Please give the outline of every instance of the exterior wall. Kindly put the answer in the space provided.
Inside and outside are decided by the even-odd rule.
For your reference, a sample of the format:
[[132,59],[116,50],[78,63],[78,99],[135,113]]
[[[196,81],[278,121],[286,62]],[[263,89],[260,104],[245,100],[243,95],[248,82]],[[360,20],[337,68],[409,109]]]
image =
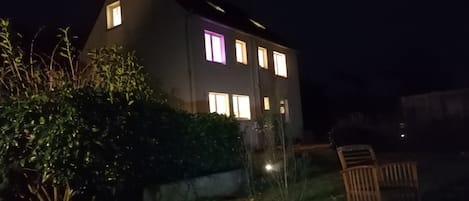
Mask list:
[[[122,24],[107,31],[106,22],[106,6],[115,0],[106,0],[85,47],[85,51],[94,48],[116,44],[123,45],[131,50],[135,50],[146,70],[154,80],[153,85],[161,88],[170,95],[170,103],[174,106],[193,112],[209,112],[208,92],[215,92],[250,96],[251,120],[242,122],[251,133],[255,133],[255,118],[270,113],[279,114],[280,100],[288,99],[288,121],[286,125],[287,132],[296,137],[301,137],[303,125],[302,118],[296,53],[292,50],[283,46],[226,26],[187,12],[175,0],[121,0],[122,16]],[[222,64],[206,61],[205,56],[204,29],[224,35],[225,45],[226,64]],[[284,78],[274,75],[273,50],[286,54],[288,78]],[[235,48],[235,39],[246,41],[248,65],[236,63]],[[259,45],[268,49],[268,70],[258,67],[257,49]],[[263,96],[269,96],[271,107],[269,113],[263,110]],[[232,110],[232,96],[230,96],[230,109]]]
[[85,50],[114,44],[123,45],[130,50],[134,50],[152,79],[152,85],[160,88],[169,94],[169,103],[176,107],[184,109],[188,111],[194,111],[191,104],[191,97],[189,59],[189,53],[190,48],[186,42],[186,21],[187,15],[186,11],[182,8],[173,0],[141,0],[137,1],[129,0],[121,0],[122,16],[122,23],[120,26],[107,30],[106,21],[106,6],[115,0],[106,0],[95,25],[85,46]]
[[[266,96],[270,97],[271,109],[268,113],[272,113],[279,114],[280,100],[288,99],[288,120],[286,126],[287,132],[297,137],[301,137],[303,126],[299,86],[299,82],[296,55],[295,51],[280,45],[223,25],[201,17],[195,16],[190,21],[191,32],[191,45],[194,57],[192,61],[194,72],[194,80],[195,86],[194,95],[196,102],[197,112],[209,112],[208,96],[208,92],[215,92],[240,95],[249,95],[251,107],[251,119],[255,119],[260,116],[267,114],[263,107],[263,97]],[[223,35],[225,43],[226,64],[222,64],[208,61],[205,58],[204,30],[215,32]],[[276,76],[274,72],[273,51],[277,51],[286,54],[288,77],[286,78]],[[238,39],[246,42],[248,63],[246,65],[236,62],[235,47],[235,40]],[[258,65],[257,49],[259,45],[267,49],[268,53],[268,69],[260,68]]]

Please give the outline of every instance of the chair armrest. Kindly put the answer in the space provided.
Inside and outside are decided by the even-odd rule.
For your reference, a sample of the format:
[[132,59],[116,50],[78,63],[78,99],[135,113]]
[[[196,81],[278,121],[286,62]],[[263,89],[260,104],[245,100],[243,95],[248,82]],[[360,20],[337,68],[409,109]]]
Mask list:
[[352,196],[357,200],[377,200],[380,196],[380,191],[378,179],[378,170],[377,166],[371,165],[363,165],[361,166],[357,166],[345,169],[341,171],[346,193],[347,193],[347,199],[350,200]]
[[378,165],[378,175],[380,186],[387,187],[411,187],[418,188],[417,162],[413,161],[408,161],[404,162],[390,162]]

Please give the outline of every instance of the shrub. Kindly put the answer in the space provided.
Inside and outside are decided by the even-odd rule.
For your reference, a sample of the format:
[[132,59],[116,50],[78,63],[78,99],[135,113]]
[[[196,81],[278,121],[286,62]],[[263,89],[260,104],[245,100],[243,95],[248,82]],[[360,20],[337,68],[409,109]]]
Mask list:
[[[78,193],[78,199],[87,198],[97,195],[98,200],[109,200],[116,196],[124,195],[130,189],[141,195],[139,187],[145,182],[160,183],[208,174],[241,167],[241,137],[236,120],[222,115],[212,114],[192,114],[169,107],[163,94],[147,85],[147,78],[133,52],[124,52],[122,47],[109,47],[92,50],[88,55],[89,65],[84,65],[78,61],[78,52],[72,45],[73,36],[69,36],[69,28],[59,29],[58,42],[50,56],[33,52],[33,43],[28,53],[18,44],[16,36],[9,31],[9,21],[0,19],[0,120],[0,169],[3,176],[3,193],[0,198],[10,198],[14,200],[29,200],[27,186],[60,185],[68,185]],[[46,177],[48,182],[44,183]]]

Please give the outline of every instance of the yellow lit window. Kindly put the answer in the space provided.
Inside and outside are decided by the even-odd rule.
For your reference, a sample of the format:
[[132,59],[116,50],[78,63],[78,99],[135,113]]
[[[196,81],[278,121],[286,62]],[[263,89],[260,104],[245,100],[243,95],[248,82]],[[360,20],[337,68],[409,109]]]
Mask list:
[[285,54],[274,51],[273,54],[274,62],[275,74],[282,77],[287,77],[287,71],[286,60],[286,56]]
[[247,120],[251,119],[250,106],[249,96],[241,95],[233,95],[233,108],[234,116],[239,119],[247,119]]
[[268,68],[267,50],[267,49],[262,47],[258,47],[258,58],[259,66],[266,69]]
[[264,110],[270,110],[270,102],[269,97],[264,97]]
[[110,4],[106,6],[107,24],[107,28],[110,29],[114,27],[118,26],[122,24],[122,15],[121,10],[120,1],[116,1],[116,2]]
[[230,115],[229,104],[229,95],[227,94],[221,93],[209,92],[209,101],[210,113],[214,113],[223,114],[228,116]]
[[236,40],[235,42],[236,50],[236,59],[238,63],[248,64],[247,63],[247,55],[246,44],[245,42],[240,40]]

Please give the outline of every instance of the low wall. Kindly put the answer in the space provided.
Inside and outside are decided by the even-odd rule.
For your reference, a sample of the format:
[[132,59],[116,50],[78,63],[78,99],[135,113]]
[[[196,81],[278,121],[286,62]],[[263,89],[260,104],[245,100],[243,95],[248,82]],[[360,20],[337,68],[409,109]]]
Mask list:
[[240,169],[232,171],[209,175],[172,183],[156,186],[149,186],[144,188],[143,197],[143,201],[181,201],[194,200],[201,197],[226,197],[233,196],[237,193],[243,190],[246,178],[244,170]]

